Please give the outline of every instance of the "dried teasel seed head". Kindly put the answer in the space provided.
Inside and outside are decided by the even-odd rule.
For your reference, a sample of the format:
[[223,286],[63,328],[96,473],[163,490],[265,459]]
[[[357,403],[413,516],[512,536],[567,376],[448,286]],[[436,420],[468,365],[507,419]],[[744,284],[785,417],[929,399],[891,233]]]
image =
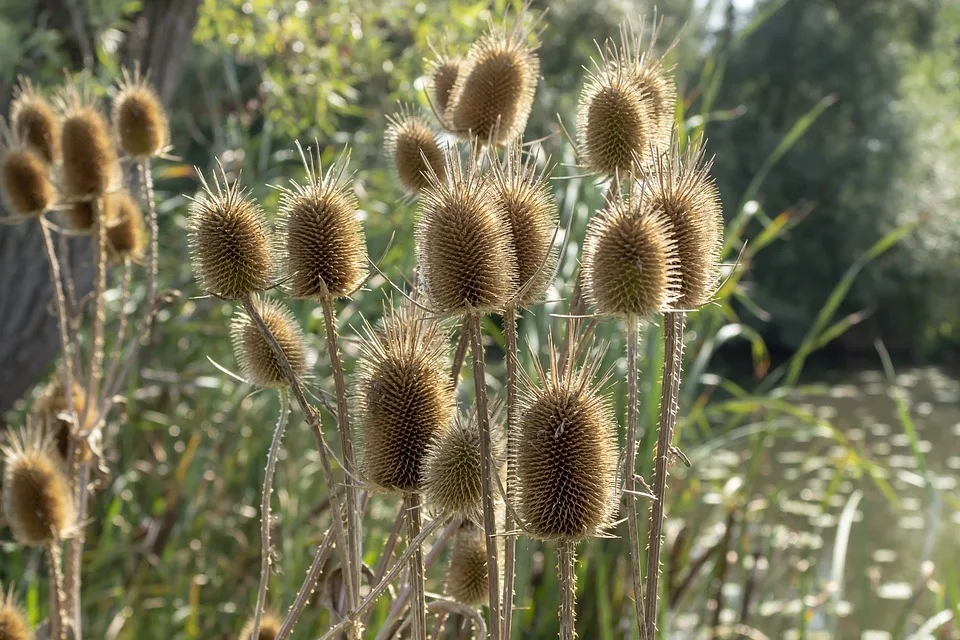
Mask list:
[[528,379],[523,389],[517,426],[516,461],[518,490],[516,509],[529,534],[537,538],[575,540],[595,535],[611,526],[617,503],[616,481],[618,454],[616,421],[609,399],[599,391],[605,380],[595,380],[603,354],[599,349],[581,368],[576,368],[571,358],[568,364],[560,365],[556,351],[551,344],[551,370],[548,374],[537,364],[540,387]]
[[122,191],[105,197],[106,206],[107,234],[107,247],[113,260],[121,260],[126,259],[137,260],[142,256],[146,238],[145,225],[142,212],[136,200],[127,191]]
[[429,449],[448,426],[455,411],[455,390],[449,375],[448,334],[438,323],[410,304],[403,304],[395,311],[387,312],[380,332],[367,327],[367,335],[361,343],[360,378],[358,399],[363,447],[362,473],[365,479],[377,487],[390,491],[415,491],[420,488],[423,463]]
[[449,561],[444,589],[445,594],[456,601],[469,606],[478,606],[486,604],[488,597],[486,547],[482,528],[468,521],[462,524],[455,534]]
[[536,28],[524,24],[524,16],[520,15],[509,29],[506,24],[489,26],[488,31],[472,44],[459,69],[456,80],[449,96],[444,118],[448,127],[458,135],[498,144],[508,143],[521,136],[526,126],[532,106],[540,71],[540,63],[536,51],[539,45],[532,31]]
[[2,586],[0,584],[0,640],[32,640],[33,636],[30,630],[24,613],[16,600],[11,586],[4,597]]
[[256,638],[253,637],[254,618],[248,619],[239,636],[240,640],[274,640],[279,633],[283,621],[275,615],[269,612],[264,612],[261,617],[261,622],[259,632]]
[[71,205],[64,211],[69,227],[75,231],[86,232],[92,230],[94,223],[94,213],[92,201],[77,201]]
[[463,61],[461,57],[442,53],[436,53],[435,57],[427,62],[427,69],[433,91],[434,106],[440,114],[445,113],[450,103],[450,96],[459,74]]
[[[231,325],[231,336],[235,356],[239,364],[242,375],[254,386],[265,388],[278,388],[286,386],[288,382],[283,373],[280,363],[256,324],[245,312],[238,312]],[[302,377],[308,370],[308,355],[305,341],[301,328],[287,308],[280,303],[268,298],[254,302],[267,327],[280,346],[295,375]]]
[[398,178],[405,189],[416,196],[428,183],[428,175],[431,168],[442,180],[445,176],[444,156],[437,135],[426,119],[408,108],[403,108],[400,113],[388,118],[389,124],[385,135],[387,152],[393,159]]
[[201,288],[222,298],[236,300],[270,287],[274,269],[271,235],[261,208],[240,186],[238,181],[230,182],[221,167],[221,175],[213,174],[213,187],[201,176],[204,193],[192,202],[187,226],[193,272]]
[[677,248],[669,218],[640,188],[634,185],[623,199],[615,200],[591,219],[584,240],[582,277],[585,296],[600,315],[624,317],[646,317],[673,308],[680,291],[680,270]]
[[56,101],[63,117],[61,132],[61,160],[60,185],[67,200],[86,200],[101,196],[118,185],[121,178],[121,170],[108,125],[91,93],[83,90],[71,83],[63,91]]
[[16,435],[1,449],[5,459],[5,468],[2,496],[3,511],[18,543],[30,546],[46,545],[61,539],[74,524],[74,512],[69,484],[51,438],[43,436],[40,430],[31,427]]
[[54,205],[56,198],[56,191],[51,179],[50,167],[32,146],[27,146],[17,134],[6,129],[5,123],[0,122],[4,140],[0,152],[0,186],[5,204],[12,214],[24,217],[40,216]]
[[138,66],[132,73],[125,68],[122,73],[122,79],[118,86],[118,91],[113,101],[112,121],[117,139],[125,153],[134,158],[144,158],[158,155],[169,142],[169,124],[162,102],[146,78],[141,76]]
[[307,177],[305,185],[292,180],[290,187],[280,188],[280,222],[290,293],[297,298],[347,297],[360,287],[366,276],[367,255],[363,231],[357,212],[358,206],[356,196],[349,188],[344,175],[349,161],[349,152],[345,152],[324,174],[319,155],[304,151],[298,142],[297,146],[303,161]]
[[50,103],[37,92],[29,79],[21,77],[14,91],[14,97],[10,107],[10,116],[11,126],[16,136],[37,153],[47,165],[54,163],[59,154],[59,135],[60,124],[59,119]]
[[489,195],[488,186],[476,167],[476,160],[472,155],[465,169],[455,148],[446,152],[446,179],[442,180],[431,171],[429,184],[421,194],[419,217],[415,231],[417,255],[425,289],[431,306],[443,314],[487,313],[503,307],[509,300],[515,288],[511,266],[514,262],[509,230]]
[[[67,409],[71,405],[77,420],[85,420],[85,427],[92,427],[95,419],[93,410],[84,418],[87,402],[86,389],[74,380],[69,397],[69,406],[65,385],[62,378],[58,374],[44,389],[34,404],[32,414],[41,426],[43,437],[52,439],[53,448],[64,463],[68,460],[70,440],[72,433],[71,422],[60,415],[72,413]],[[91,453],[88,445],[78,449],[76,455],[82,460],[90,459]]]

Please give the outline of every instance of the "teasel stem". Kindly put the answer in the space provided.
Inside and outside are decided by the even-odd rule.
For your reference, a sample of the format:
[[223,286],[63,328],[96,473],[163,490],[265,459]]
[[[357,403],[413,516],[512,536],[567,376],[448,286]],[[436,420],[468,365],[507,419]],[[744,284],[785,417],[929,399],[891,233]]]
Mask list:
[[465,360],[467,351],[470,344],[470,338],[466,331],[461,330],[454,356],[451,375],[455,389],[458,384],[463,365]]
[[480,447],[482,482],[483,523],[487,556],[488,591],[490,618],[490,633],[492,640],[499,640],[503,621],[500,614],[496,519],[492,489],[491,448],[491,440],[486,388],[482,334],[480,316],[474,312],[465,317],[463,330],[471,332],[471,347],[478,421],[480,429]]
[[[506,348],[507,418],[507,462],[506,499],[508,505],[513,505],[516,491],[516,471],[515,467],[516,431],[517,377],[518,360],[517,317],[516,307],[512,305],[505,310],[503,318]],[[505,548],[503,598],[503,638],[508,640],[512,633],[512,621],[517,537],[513,532],[516,526],[512,509],[508,508],[505,515],[505,529],[506,533]]]
[[268,454],[262,491],[261,514],[261,560],[260,579],[251,638],[259,637],[262,616],[266,602],[266,597],[271,571],[271,553],[270,531],[272,483],[279,451],[287,422],[287,415],[289,410],[287,396],[285,390],[280,389],[278,394],[280,407],[279,415]]
[[648,534],[647,579],[645,600],[647,604],[646,632],[647,638],[653,638],[656,629],[658,602],[658,589],[666,488],[669,458],[678,411],[678,400],[681,378],[684,318],[684,312],[667,312],[663,314],[664,332],[664,367],[653,488],[654,497],[651,507]]
[[315,590],[323,571],[324,566],[332,548],[334,538],[331,527],[326,532],[322,541],[318,548],[311,565],[294,601],[282,623],[275,640],[286,640],[291,634],[295,625],[301,616]]
[[[87,398],[93,399],[98,397],[101,379],[104,354],[104,341],[105,307],[104,295],[106,288],[106,250],[107,230],[103,209],[99,198],[95,198],[91,203],[94,222],[95,252],[95,263],[96,273],[95,277],[94,306]],[[83,414],[82,424],[86,425],[91,406],[98,407],[96,402],[86,402]]]
[[[413,639],[418,640],[426,640],[426,607],[424,577],[425,569],[422,548],[422,544],[415,544],[413,553],[410,560],[410,584],[413,596],[412,614],[413,628]],[[419,494],[411,492],[406,494],[404,498],[405,517],[407,525],[408,536],[411,546],[420,533],[421,525],[421,502]]]
[[630,550],[630,567],[635,609],[640,638],[653,638],[647,634],[641,570],[640,546],[636,489],[636,460],[638,441],[638,359],[639,321],[636,316],[629,316],[626,320],[628,402],[627,409],[627,436],[624,478],[625,485],[624,490],[627,507],[627,519]]
[[117,371],[122,360],[123,344],[126,334],[128,319],[125,309],[129,296],[132,278],[131,260],[126,256],[123,260],[123,272],[120,285],[119,308],[119,325],[116,339],[109,362],[109,366],[105,375],[103,388],[101,394],[103,403],[110,395],[115,383]]
[[560,627],[559,640],[573,640],[576,636],[575,623],[576,585],[575,562],[575,541],[563,539],[558,541],[558,567],[560,587]]
[[142,345],[149,341],[154,315],[156,291],[156,282],[158,270],[158,223],[153,182],[149,156],[139,159],[138,165],[140,176],[140,185],[142,193],[142,198],[148,212],[147,223],[149,236],[148,253],[148,273],[145,300],[147,313],[139,341]]
[[50,637],[59,640],[67,640],[68,636],[69,619],[66,602],[66,593],[64,587],[64,578],[61,565],[62,561],[62,552],[59,540],[48,545],[49,567],[51,586],[51,605],[55,605],[49,616],[51,632]]

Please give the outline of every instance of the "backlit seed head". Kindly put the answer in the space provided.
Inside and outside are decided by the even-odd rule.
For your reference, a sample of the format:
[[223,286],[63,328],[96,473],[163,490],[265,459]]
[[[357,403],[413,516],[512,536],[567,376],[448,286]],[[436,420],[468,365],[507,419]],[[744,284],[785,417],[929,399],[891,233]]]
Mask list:
[[540,301],[551,283],[558,256],[558,249],[553,246],[558,221],[556,201],[543,169],[537,168],[535,155],[528,155],[524,158],[518,145],[512,145],[504,152],[502,160],[494,160],[491,187],[500,216],[506,223],[510,238],[510,243],[516,260],[513,278],[518,287],[517,306],[524,306]]
[[[256,324],[246,313],[238,312],[231,324],[231,337],[235,356],[239,364],[242,375],[254,386],[265,388],[278,388],[287,386],[288,382],[284,376],[280,363]],[[302,377],[308,370],[308,355],[305,340],[300,326],[286,307],[281,303],[268,298],[254,302],[267,327],[280,346],[293,371],[298,377]]]
[[599,391],[605,380],[596,380],[603,353],[598,351],[580,368],[576,368],[572,358],[561,368],[556,351],[551,343],[550,373],[546,374],[538,363],[537,370],[540,387],[528,379],[523,389],[517,427],[516,463],[518,488],[516,509],[529,534],[540,539],[560,539],[575,540],[596,535],[611,526],[617,503],[616,481],[618,453],[616,420],[609,399]]
[[434,106],[440,114],[445,113],[449,105],[449,99],[456,82],[463,61],[461,57],[444,53],[436,53],[434,58],[427,61],[427,68],[433,93]]
[[57,104],[63,116],[61,132],[61,151],[62,159],[60,181],[64,196],[69,200],[88,200],[115,189],[120,182],[121,171],[116,152],[107,122],[90,92],[82,90],[74,84],[69,84],[58,97]]
[[424,313],[410,304],[403,304],[396,310],[387,312],[381,329],[377,332],[368,326],[365,339],[361,342],[360,379],[358,398],[363,449],[362,472],[365,479],[377,487],[390,491],[416,491],[420,489],[422,467],[428,450],[448,426],[455,410],[455,391],[449,374],[448,334],[435,320],[426,318]]
[[496,144],[504,144],[521,137],[530,114],[540,72],[540,63],[536,51],[539,44],[521,15],[512,27],[490,25],[487,32],[472,44],[459,68],[456,80],[450,93],[444,116],[447,126],[458,135]]
[[145,225],[141,210],[135,199],[127,191],[121,191],[106,197],[107,247],[112,258],[116,260],[130,259],[137,260],[142,256],[145,243]]
[[221,176],[213,175],[213,187],[201,176],[204,193],[192,202],[188,222],[188,235],[193,271],[200,287],[204,290],[225,299],[238,300],[250,294],[268,289],[272,284],[274,268],[271,235],[261,208],[240,186],[238,181],[229,182],[221,167]]
[[0,186],[5,204],[11,213],[18,216],[29,217],[39,216],[52,207],[56,199],[56,192],[51,179],[50,167],[33,146],[26,145],[16,132],[10,132],[0,120],[0,127],[3,131],[3,143],[0,147]]
[[240,634],[240,640],[274,640],[279,633],[282,624],[282,620],[273,614],[268,612],[264,612],[261,617],[261,622],[259,632],[256,638],[253,637],[254,618],[248,619]]
[[2,585],[0,585],[0,640],[32,640],[33,635],[30,631],[23,611],[15,599],[12,587],[3,595]]
[[28,546],[46,545],[61,539],[74,524],[74,512],[69,484],[51,438],[43,436],[40,430],[32,427],[14,435],[2,449],[5,460],[5,470],[2,491],[3,512],[17,541]]
[[455,148],[446,152],[446,180],[431,172],[428,186],[422,191],[418,221],[415,230],[418,264],[422,273],[424,287],[432,307],[443,314],[487,313],[503,307],[509,300],[515,289],[512,266],[514,262],[509,230],[490,196],[486,179],[477,170],[475,157],[471,156],[465,169]]
[[446,595],[463,604],[470,606],[479,606],[486,604],[488,596],[486,549],[486,544],[483,535],[483,528],[468,521],[462,524],[454,536],[444,590]]
[[[41,426],[44,438],[50,438],[55,451],[63,462],[67,461],[72,430],[70,421],[61,416],[65,413],[69,416],[66,387],[59,374],[43,391],[33,406],[32,414]],[[86,407],[86,391],[83,386],[74,381],[71,388],[70,401],[77,420],[83,420]],[[89,459],[91,452],[88,446],[84,446],[76,452],[81,460]],[[89,428],[95,420],[94,411],[89,411],[84,425]]]
[[14,96],[10,108],[11,126],[16,136],[32,149],[48,164],[54,163],[58,156],[59,149],[60,123],[57,115],[49,102],[35,90],[30,80],[21,77],[17,86],[14,90]]
[[589,222],[584,242],[582,278],[586,298],[601,315],[625,317],[633,316],[646,317],[672,308],[680,294],[680,269],[677,247],[669,217],[638,187],[633,187],[623,199],[618,199],[596,214]]
[[158,155],[169,141],[169,126],[166,114],[160,99],[145,77],[141,76],[138,66],[132,73],[125,68],[122,73],[122,79],[118,86],[118,92],[113,101],[112,119],[116,137],[125,153],[134,158],[143,158]]
[[348,297],[361,285],[366,277],[367,256],[363,231],[358,215],[358,201],[344,176],[349,160],[349,153],[345,152],[324,174],[319,154],[305,153],[298,143],[307,178],[305,185],[291,180],[291,186],[281,188],[280,206],[279,210],[282,241],[290,292],[296,298]]
[[427,184],[430,167],[442,180],[445,176],[444,155],[435,132],[426,119],[407,108],[403,108],[400,113],[388,118],[389,124],[385,135],[387,152],[393,159],[398,178],[405,189],[416,196]]

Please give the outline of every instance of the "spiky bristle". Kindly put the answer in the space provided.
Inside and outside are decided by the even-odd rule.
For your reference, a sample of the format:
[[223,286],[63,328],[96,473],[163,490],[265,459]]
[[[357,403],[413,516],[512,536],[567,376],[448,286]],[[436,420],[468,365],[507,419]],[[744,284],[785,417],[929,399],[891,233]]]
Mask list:
[[397,175],[404,188],[412,194],[417,195],[428,183],[428,177],[431,167],[441,180],[445,177],[444,155],[436,134],[426,119],[408,108],[403,108],[401,112],[388,118],[389,124],[385,134],[387,153],[392,156]]
[[260,628],[257,638],[253,638],[254,618],[248,619],[243,628],[239,636],[240,640],[274,640],[279,633],[283,621],[275,615],[269,612],[265,612],[261,615]]
[[51,104],[36,91],[29,79],[21,78],[14,90],[14,98],[10,106],[10,119],[12,128],[16,136],[35,151],[48,164],[53,164],[59,156],[60,121]]
[[121,147],[132,158],[143,158],[159,154],[169,141],[169,126],[167,117],[159,96],[140,73],[137,67],[132,73],[124,68],[121,82],[118,86],[118,91],[113,101],[112,122]]
[[[245,313],[239,311],[232,322],[230,330],[234,353],[244,377],[255,386],[265,388],[279,388],[289,385],[279,361],[255,322]],[[294,317],[282,303],[267,298],[262,300],[255,300],[254,303],[268,329],[280,346],[295,375],[301,378],[308,370],[308,355],[304,338],[301,328]]]
[[34,637],[30,630],[24,612],[16,600],[12,586],[4,595],[2,584],[0,584],[0,640],[30,640]]

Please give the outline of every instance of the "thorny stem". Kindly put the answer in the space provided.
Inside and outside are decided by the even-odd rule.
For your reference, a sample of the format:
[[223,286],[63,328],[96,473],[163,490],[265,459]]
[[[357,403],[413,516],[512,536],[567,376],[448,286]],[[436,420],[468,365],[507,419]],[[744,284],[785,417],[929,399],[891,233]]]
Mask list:
[[646,632],[647,638],[653,638],[656,629],[658,600],[658,586],[668,464],[678,409],[678,397],[681,378],[684,312],[668,312],[663,315],[664,329],[664,367],[660,411],[660,422],[658,431],[653,488],[654,497],[651,507],[648,535],[647,577],[645,600],[647,604]]
[[558,540],[558,567],[560,587],[560,627],[559,640],[572,640],[576,637],[575,622],[576,585],[575,564],[575,542],[570,540]]
[[413,597],[412,615],[414,640],[426,640],[426,608],[424,578],[424,565],[422,543],[414,543],[418,536],[422,525],[421,516],[421,502],[419,494],[410,492],[406,494],[404,498],[405,515],[407,526],[408,538],[414,549],[410,559],[409,567],[410,585],[412,589]]
[[91,203],[93,209],[95,244],[95,257],[96,273],[94,297],[94,309],[87,398],[92,401],[85,403],[83,421],[86,425],[89,415],[90,409],[97,405],[92,400],[98,397],[101,379],[104,354],[105,303],[104,296],[106,288],[106,237],[107,227],[103,209],[99,199],[94,199]]
[[139,160],[138,165],[142,198],[147,209],[148,215],[149,244],[148,249],[148,269],[145,300],[146,312],[144,327],[139,340],[141,344],[148,343],[154,317],[154,313],[158,267],[158,221],[155,203],[155,195],[149,156]]
[[459,381],[460,375],[466,356],[467,350],[470,344],[468,332],[461,330],[453,361],[451,376],[455,388]]
[[[104,400],[110,396],[116,380],[116,375],[121,361],[128,320],[128,315],[124,312],[128,300],[132,277],[130,258],[123,258],[123,273],[120,286],[119,307],[119,324],[117,335],[106,376],[104,378],[104,384],[102,395]],[[101,413],[107,412],[105,407]]]
[[631,576],[637,622],[640,637],[651,638],[646,631],[643,589],[640,562],[640,544],[638,528],[638,511],[636,501],[636,460],[638,437],[638,345],[639,338],[638,318],[631,315],[626,320],[628,402],[627,409],[627,431],[626,458],[624,474],[625,488],[624,492],[627,508],[627,519],[630,550],[630,560]]
[[402,505],[389,535],[383,549],[380,553],[381,557],[374,575],[375,577],[375,582],[379,582],[387,570],[391,558],[405,521],[405,507]]
[[50,616],[51,637],[60,640],[67,640],[68,635],[69,619],[66,603],[66,594],[64,588],[64,578],[61,565],[62,557],[60,542],[56,541],[48,546],[50,580],[51,580],[52,590],[55,595],[51,603],[56,605]]
[[[518,354],[517,337],[517,315],[515,306],[511,306],[505,311],[503,319],[506,347],[507,420],[507,462],[506,499],[508,504],[514,504],[514,494],[516,490],[516,406]],[[513,534],[515,524],[512,510],[507,508],[505,518],[505,529],[506,533],[505,548],[503,596],[503,638],[509,640],[512,634],[512,622],[517,536]]]
[[332,548],[334,538],[331,534],[332,529],[328,529],[319,547],[305,579],[277,634],[275,640],[286,640],[290,635],[296,623],[300,618],[316,588],[323,571],[324,566]]
[[279,415],[268,454],[262,491],[261,514],[261,559],[260,580],[255,611],[252,638],[259,638],[262,615],[264,610],[271,571],[272,553],[270,537],[271,527],[271,509],[272,483],[279,451],[285,429],[287,424],[288,402],[285,390],[279,389],[280,410]]
[[471,332],[471,346],[478,421],[480,428],[480,446],[482,483],[483,522],[486,547],[488,574],[488,591],[490,618],[490,635],[493,640],[500,640],[502,620],[500,615],[496,520],[491,483],[492,476],[491,463],[491,440],[484,365],[484,358],[480,317],[477,313],[471,313],[465,317],[463,330]]

